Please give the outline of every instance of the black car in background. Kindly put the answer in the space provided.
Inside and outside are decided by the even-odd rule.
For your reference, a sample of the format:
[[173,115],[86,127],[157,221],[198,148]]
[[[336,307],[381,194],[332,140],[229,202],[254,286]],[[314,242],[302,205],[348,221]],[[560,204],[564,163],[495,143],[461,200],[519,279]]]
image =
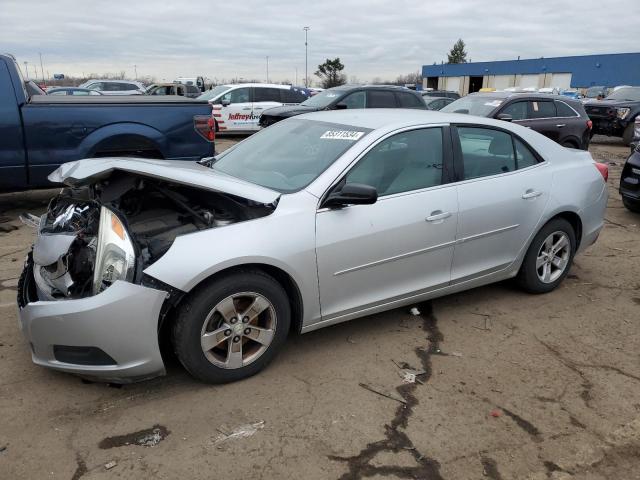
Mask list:
[[442,90],[429,90],[427,91],[422,91],[420,92],[423,97],[431,97],[450,98],[456,100],[462,97],[460,95],[458,92]]
[[451,98],[433,97],[423,96],[423,101],[424,99],[427,109],[436,111],[440,110],[449,104],[455,101],[455,99]]
[[632,212],[640,213],[640,151],[638,146],[628,158],[622,170],[619,189],[625,207]]
[[590,141],[592,124],[581,102],[562,96],[545,94],[502,92],[491,92],[489,93],[474,93],[453,102],[443,108],[442,112],[471,114],[491,118],[514,122],[534,130],[544,135],[566,147],[587,150]]
[[587,113],[593,122],[593,133],[622,138],[625,145],[630,145],[634,136],[634,120],[640,113],[640,87],[623,87],[613,92],[603,100],[587,102],[584,106]]
[[306,113],[325,110],[373,108],[400,108],[427,109],[425,103],[419,94],[405,87],[378,85],[346,85],[325,90],[297,105],[276,107],[265,110],[260,117],[259,125],[264,128],[286,118]]

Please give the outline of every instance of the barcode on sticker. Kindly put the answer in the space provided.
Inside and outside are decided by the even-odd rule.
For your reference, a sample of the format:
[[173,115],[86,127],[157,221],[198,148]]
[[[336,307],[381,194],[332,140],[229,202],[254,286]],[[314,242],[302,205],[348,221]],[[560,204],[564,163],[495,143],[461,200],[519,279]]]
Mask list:
[[340,130],[330,131],[332,130],[326,132],[319,138],[324,139],[328,139],[347,140],[356,141],[360,139],[365,133],[361,131],[354,131]]

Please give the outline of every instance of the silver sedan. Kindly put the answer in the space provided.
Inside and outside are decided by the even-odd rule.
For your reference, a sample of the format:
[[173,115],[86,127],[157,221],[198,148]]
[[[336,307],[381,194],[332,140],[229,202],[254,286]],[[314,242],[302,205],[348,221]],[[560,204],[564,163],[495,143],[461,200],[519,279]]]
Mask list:
[[533,131],[511,123],[436,112],[385,109],[312,113],[280,122],[247,139],[218,156],[196,163],[124,158],[89,159],[62,165],[49,179],[67,184],[37,223],[38,234],[21,279],[18,299],[20,323],[37,364],[95,379],[116,382],[140,380],[165,373],[158,338],[168,334],[181,363],[195,377],[208,383],[233,381],[257,373],[272,360],[291,331],[303,333],[359,317],[514,277],[527,293],[544,293],[555,289],[568,273],[574,255],[595,242],[602,227],[607,197],[607,166],[595,163],[589,153],[562,147]]

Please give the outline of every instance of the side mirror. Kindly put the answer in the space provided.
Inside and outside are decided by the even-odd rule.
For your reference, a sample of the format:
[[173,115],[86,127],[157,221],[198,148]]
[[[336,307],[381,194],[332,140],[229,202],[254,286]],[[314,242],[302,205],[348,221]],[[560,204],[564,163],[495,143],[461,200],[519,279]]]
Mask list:
[[497,116],[498,119],[501,120],[509,122],[511,122],[513,121],[513,117],[511,115],[502,113]]
[[339,103],[335,105],[335,109],[338,110],[348,109],[347,108],[349,107],[344,103]]
[[329,208],[340,208],[347,205],[359,205],[374,204],[377,200],[378,196],[376,188],[368,185],[353,183],[347,183],[338,191],[332,192],[327,198],[322,206]]
[[226,107],[230,105],[231,104],[230,100],[224,99],[222,100],[221,101],[221,105],[224,107]]

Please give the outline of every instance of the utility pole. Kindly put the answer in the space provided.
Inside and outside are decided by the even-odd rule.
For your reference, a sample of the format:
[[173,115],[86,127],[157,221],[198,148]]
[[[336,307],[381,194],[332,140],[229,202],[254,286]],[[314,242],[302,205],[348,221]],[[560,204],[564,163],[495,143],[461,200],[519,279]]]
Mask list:
[[45,81],[44,70],[43,68],[42,55],[43,54],[39,53],[41,68],[42,80],[43,84]]
[[302,28],[305,32],[305,87],[309,88],[308,87],[308,32],[310,29],[309,25]]
[[269,56],[266,56],[266,82],[269,83]]
[[27,61],[24,61],[26,77],[27,77],[26,80],[29,80],[28,63]]
[[295,84],[297,87],[298,83],[298,69],[296,65],[295,70]]
[[134,64],[133,67],[134,65],[135,79],[136,81],[137,79],[137,65]]

